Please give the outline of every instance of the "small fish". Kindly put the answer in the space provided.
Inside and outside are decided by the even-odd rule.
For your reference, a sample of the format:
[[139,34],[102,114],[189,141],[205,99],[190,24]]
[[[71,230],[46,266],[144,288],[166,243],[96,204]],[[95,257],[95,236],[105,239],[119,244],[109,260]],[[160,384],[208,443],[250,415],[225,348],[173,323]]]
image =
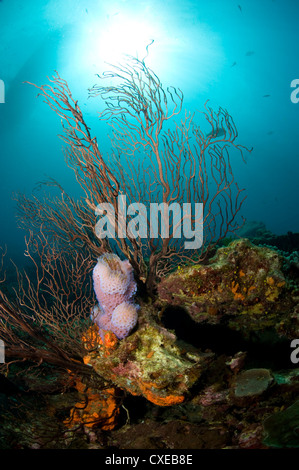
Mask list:
[[234,63],[230,66],[233,67],[237,65],[237,62],[232,62]]
[[267,135],[271,136],[269,135],[273,135],[274,132],[272,130],[268,132],[267,131]]
[[263,98],[267,98],[271,96],[270,94],[267,94],[263,95]]
[[242,13],[242,9],[241,5],[238,5],[238,7],[241,13]]
[[250,51],[250,50],[246,52],[245,56],[249,57],[250,56],[254,55],[255,52],[254,51]]
[[213,129],[215,130],[210,132],[207,134],[207,137],[211,137],[214,138],[219,137],[225,135],[225,130],[222,128],[215,128],[217,129]]
[[85,10],[88,15],[88,9],[86,8]]

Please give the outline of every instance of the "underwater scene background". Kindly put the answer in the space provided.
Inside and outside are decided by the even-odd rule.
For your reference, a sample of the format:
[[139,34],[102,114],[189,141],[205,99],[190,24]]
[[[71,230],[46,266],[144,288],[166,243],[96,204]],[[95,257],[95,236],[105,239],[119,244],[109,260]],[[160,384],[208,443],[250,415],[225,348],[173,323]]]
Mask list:
[[[3,424],[0,433],[0,449],[89,448],[105,450],[140,449],[265,449],[298,447],[299,405],[299,349],[299,211],[298,207],[299,97],[298,34],[299,3],[293,0],[146,0],[142,1],[70,0],[1,0],[0,5],[0,157],[1,161],[0,216],[1,275],[0,292],[0,410]],[[118,194],[127,194],[131,202],[199,202],[206,199],[202,249],[186,255],[182,247],[171,243],[120,239],[109,244],[97,238],[95,210],[98,203],[114,203]],[[170,130],[160,136],[159,123]],[[163,119],[174,110],[173,120]],[[104,81],[98,77],[110,72]]]

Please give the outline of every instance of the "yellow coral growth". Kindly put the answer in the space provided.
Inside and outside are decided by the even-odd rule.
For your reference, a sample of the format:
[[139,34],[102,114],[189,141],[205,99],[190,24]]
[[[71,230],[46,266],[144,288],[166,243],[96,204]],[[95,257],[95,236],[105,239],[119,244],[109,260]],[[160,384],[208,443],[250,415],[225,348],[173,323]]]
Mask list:
[[164,397],[158,392],[158,388],[156,383],[152,382],[145,382],[139,381],[139,386],[142,393],[147,400],[159,406],[169,406],[178,404],[184,402],[184,395],[175,395],[169,394]]
[[237,292],[239,288],[239,283],[237,283],[234,281],[232,281],[232,283],[231,290],[234,295],[234,300],[245,300],[245,296],[239,292]]
[[248,294],[252,291],[256,289],[256,286],[253,285],[249,287],[247,293],[248,291]]
[[266,281],[270,286],[273,286],[275,283],[275,279],[274,281],[273,277],[268,277],[267,276]]
[[109,331],[106,331],[104,335],[103,348],[104,346],[104,356],[106,357],[110,355],[112,350],[114,350],[116,347],[118,343],[118,340],[115,334]]
[[[238,282],[232,281],[232,283],[231,290],[234,295],[234,300],[238,300],[245,301],[246,297],[246,295],[248,296],[252,291],[256,289],[256,286],[252,285],[249,287],[248,288],[244,286],[242,289],[243,294],[239,291],[241,287],[240,286]],[[245,274],[241,269],[239,273],[240,277],[246,276],[245,275]]]
[[[104,340],[103,341],[99,333],[99,327],[96,325],[92,325],[94,326],[89,327],[87,331],[82,335],[82,341],[86,350],[91,350],[99,348],[103,348],[104,354],[105,357],[109,356],[111,350],[115,349],[118,343],[118,340],[115,334],[109,331],[103,332],[104,336]],[[83,359],[86,365],[89,361],[90,356],[86,355]]]
[[94,427],[99,426],[104,430],[112,430],[115,426],[119,411],[116,398],[116,392],[115,388],[104,389],[98,392],[90,387],[87,387],[77,376],[74,380],[74,385],[83,399],[75,404],[71,411],[70,417],[64,421],[65,426],[72,427],[81,424],[87,427]]
[[280,294],[280,288],[284,286],[285,285],[285,281],[278,281],[275,286],[275,282],[274,278],[269,276],[269,277],[266,278],[266,281],[269,287],[266,292],[266,297],[268,301],[272,302],[276,301]]
[[84,347],[88,350],[97,348],[98,346],[102,344],[102,341],[99,335],[99,328],[95,323],[94,325],[88,328],[86,332],[82,335],[82,340]]
[[[119,413],[119,408],[117,404],[115,387],[98,391],[86,386],[79,378],[70,373],[74,386],[82,397],[82,401],[75,404],[71,411],[71,416],[64,422],[68,427],[72,427],[77,424],[82,424],[88,427],[100,426],[104,430],[109,430],[114,428],[116,424],[116,420]],[[99,329],[97,325],[93,325],[86,331],[82,337],[82,341],[86,350],[102,349],[104,357],[110,355],[110,351],[116,347],[118,341],[115,335],[109,331],[104,334],[104,342],[99,334]],[[87,354],[82,358],[85,364],[89,363],[91,359],[91,355]]]

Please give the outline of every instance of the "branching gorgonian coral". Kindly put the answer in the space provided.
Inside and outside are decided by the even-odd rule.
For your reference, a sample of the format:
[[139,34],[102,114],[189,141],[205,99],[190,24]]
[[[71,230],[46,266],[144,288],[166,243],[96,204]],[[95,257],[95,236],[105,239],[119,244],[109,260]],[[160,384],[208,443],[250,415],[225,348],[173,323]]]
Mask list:
[[[62,120],[67,162],[74,169],[77,180],[85,195],[81,200],[75,201],[56,183],[61,196],[52,200],[29,199],[19,195],[19,211],[23,222],[43,226],[63,243],[71,243],[74,250],[84,250],[95,257],[107,251],[116,252],[130,261],[139,284],[143,281],[149,293],[153,293],[159,279],[179,264],[203,259],[217,242],[238,228],[240,223],[238,216],[244,200],[243,192],[235,181],[229,153],[237,153],[243,159],[246,148],[236,143],[238,135],[234,121],[227,111],[221,108],[216,112],[206,104],[203,112],[198,115],[203,117],[203,128],[196,124],[195,115],[186,113],[180,121],[175,121],[183,107],[183,93],[178,89],[171,87],[165,89],[156,74],[141,60],[128,56],[125,65],[112,66],[112,71],[104,73],[99,79],[109,81],[108,85],[95,84],[89,91],[91,97],[100,97],[105,103],[107,108],[98,116],[112,127],[110,156],[104,156],[101,150],[101,140],[91,134],[78,103],[73,97],[67,83],[56,73],[48,85],[36,86],[46,102]],[[187,214],[182,212],[178,220],[170,207],[182,208],[202,203],[203,210],[201,222],[203,229],[203,243],[195,249],[187,249],[177,223],[189,218],[190,228],[196,223],[196,215],[191,211]],[[102,238],[96,230],[99,215],[104,215],[96,209],[100,207],[111,207],[113,217],[109,218],[110,230],[115,236]],[[141,213],[140,204],[149,211],[155,205],[155,217],[161,219],[154,234],[151,225],[152,219]],[[124,217],[124,206],[120,204],[125,198],[127,206],[135,210],[126,213],[125,234],[118,233]]]

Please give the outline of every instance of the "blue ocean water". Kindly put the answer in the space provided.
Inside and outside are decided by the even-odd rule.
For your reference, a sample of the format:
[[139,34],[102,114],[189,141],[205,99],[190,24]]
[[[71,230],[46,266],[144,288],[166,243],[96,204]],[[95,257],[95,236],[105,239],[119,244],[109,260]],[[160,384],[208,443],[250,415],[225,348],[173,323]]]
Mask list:
[[250,221],[262,221],[269,230],[278,235],[290,232],[299,232],[298,186],[299,154],[299,103],[291,99],[291,93],[296,98],[296,88],[290,87],[293,80],[299,79],[298,44],[299,3],[292,0],[86,0],[1,0],[0,5],[0,155],[1,166],[0,203],[0,245],[7,244],[10,256],[22,259],[24,248],[24,234],[16,225],[13,192],[23,192],[30,196],[37,183],[50,177],[56,179],[67,191],[75,196],[80,193],[72,170],[65,165],[61,140],[57,137],[61,132],[61,121],[37,95],[37,89],[23,82],[29,81],[42,86],[56,69],[68,83],[103,151],[108,151],[105,126],[97,118],[102,105],[98,100],[88,99],[87,89],[96,82],[96,74],[109,69],[107,62],[116,63],[124,53],[144,57],[146,45],[154,39],[147,62],[160,78],[163,84],[179,87],[184,93],[184,108],[191,111],[202,110],[207,98],[213,107],[224,106],[232,116],[238,129],[240,143],[253,148],[245,166],[241,160],[234,163],[236,179],[241,187],[246,189],[247,197],[242,214]]

